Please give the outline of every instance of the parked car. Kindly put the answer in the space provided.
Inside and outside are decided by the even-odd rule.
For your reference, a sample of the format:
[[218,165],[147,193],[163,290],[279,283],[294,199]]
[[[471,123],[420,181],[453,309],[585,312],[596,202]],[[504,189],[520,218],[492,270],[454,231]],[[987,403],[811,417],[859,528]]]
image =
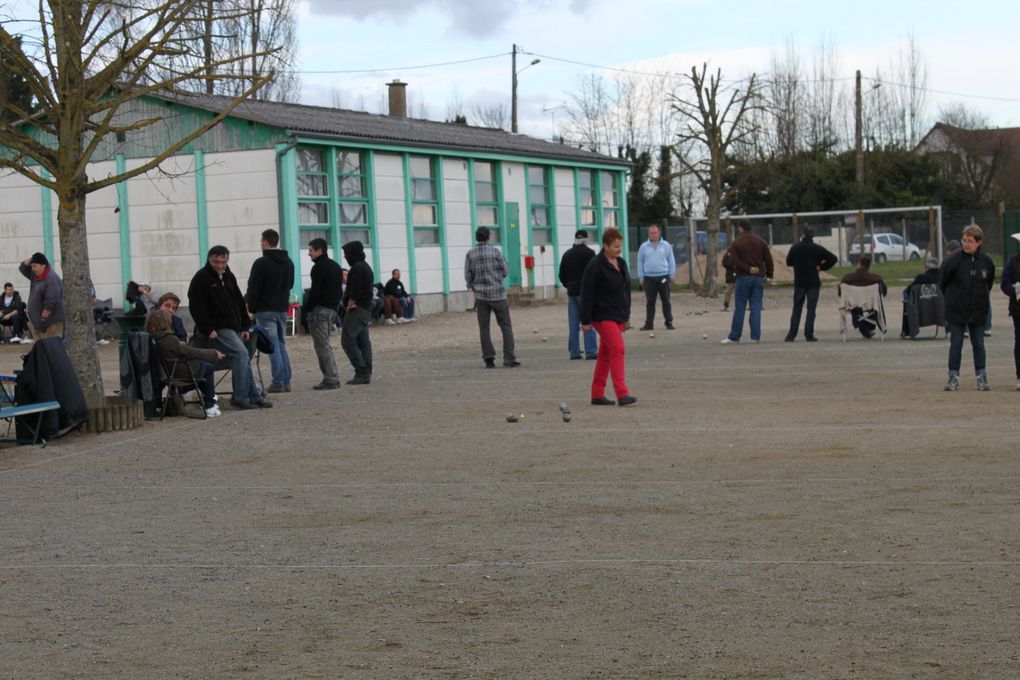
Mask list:
[[[870,248],[865,242],[864,254],[872,256],[874,262],[879,263],[887,261],[918,260],[921,256],[920,247],[910,242],[905,243],[899,235],[892,233],[879,233],[872,236]],[[855,263],[861,255],[861,242],[859,238],[855,238],[850,246],[849,255],[850,260]]]

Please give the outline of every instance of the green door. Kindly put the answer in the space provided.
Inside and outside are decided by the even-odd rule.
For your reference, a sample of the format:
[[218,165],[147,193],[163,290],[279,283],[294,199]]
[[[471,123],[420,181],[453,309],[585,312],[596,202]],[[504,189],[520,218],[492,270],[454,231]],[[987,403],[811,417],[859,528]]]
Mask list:
[[506,203],[507,227],[504,231],[503,252],[509,264],[509,275],[506,283],[507,287],[520,286],[522,282],[522,270],[519,210],[518,204],[513,202]]

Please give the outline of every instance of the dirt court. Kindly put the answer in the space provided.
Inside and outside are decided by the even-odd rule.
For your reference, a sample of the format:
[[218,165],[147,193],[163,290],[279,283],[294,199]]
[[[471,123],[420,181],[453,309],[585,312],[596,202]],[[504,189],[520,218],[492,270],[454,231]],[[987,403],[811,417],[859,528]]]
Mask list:
[[[323,393],[309,389],[319,378],[307,336],[291,341],[296,387],[267,411],[225,411],[216,421],[169,419],[132,432],[70,437],[47,446],[0,449],[0,678],[152,679],[157,678],[805,678],[1017,678],[1020,674],[1020,472],[1011,322],[996,294],[994,335],[988,340],[991,393],[976,392],[967,347],[960,393],[943,393],[947,342],[898,340],[899,288],[890,293],[891,331],[887,340],[839,339],[834,290],[822,293],[816,343],[783,343],[792,289],[768,291],[762,344],[719,345],[730,323],[719,302],[674,294],[677,331],[628,332],[628,379],[639,404],[628,408],[588,406],[592,361],[567,361],[564,305],[512,310],[521,369],[483,369],[473,313],[449,313],[404,326],[372,328],[377,370],[372,384]],[[115,349],[101,351],[111,387],[116,371]],[[4,346],[0,360],[13,369],[20,349]],[[559,402],[572,406],[572,422],[561,421]],[[508,411],[526,416],[516,424],[504,422]],[[337,348],[344,377],[351,369]]]

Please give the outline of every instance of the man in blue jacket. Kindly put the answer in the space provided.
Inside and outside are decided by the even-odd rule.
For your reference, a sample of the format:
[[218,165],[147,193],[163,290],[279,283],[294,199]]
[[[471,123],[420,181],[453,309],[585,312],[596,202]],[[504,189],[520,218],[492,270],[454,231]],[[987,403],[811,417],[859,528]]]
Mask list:
[[648,228],[648,240],[640,246],[637,258],[637,266],[639,283],[645,291],[646,301],[646,318],[644,326],[639,330],[653,330],[656,301],[656,297],[661,299],[666,330],[674,330],[670,296],[670,285],[675,278],[676,268],[675,259],[671,245],[662,239],[659,227],[653,224]]

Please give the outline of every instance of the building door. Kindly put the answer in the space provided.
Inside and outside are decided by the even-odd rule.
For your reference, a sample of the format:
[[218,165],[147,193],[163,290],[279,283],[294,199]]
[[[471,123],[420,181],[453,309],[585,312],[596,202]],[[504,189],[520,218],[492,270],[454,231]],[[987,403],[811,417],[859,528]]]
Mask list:
[[515,201],[506,203],[507,226],[503,244],[504,254],[509,264],[509,275],[506,283],[507,287],[514,286],[520,286],[522,282],[522,271],[519,206]]

